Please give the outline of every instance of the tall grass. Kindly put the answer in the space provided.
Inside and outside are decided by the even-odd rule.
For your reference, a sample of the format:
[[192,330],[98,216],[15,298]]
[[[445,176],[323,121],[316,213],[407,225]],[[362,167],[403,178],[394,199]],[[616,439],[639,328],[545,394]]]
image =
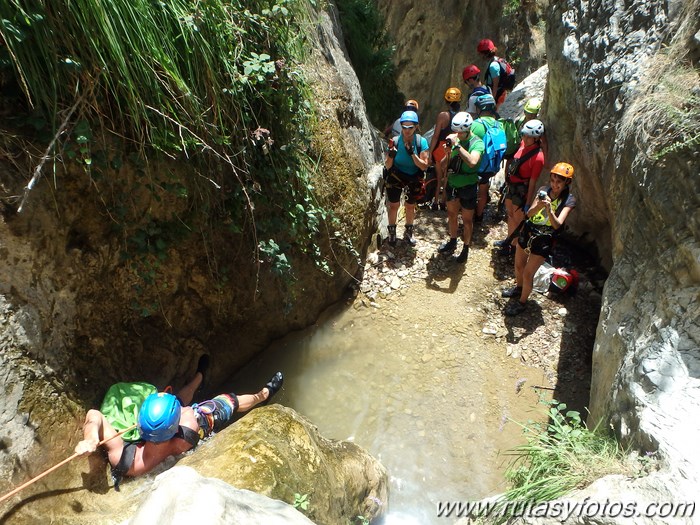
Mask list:
[[566,405],[552,401],[549,411],[549,423],[545,426],[535,423],[524,426],[527,443],[512,450],[514,457],[506,472],[506,478],[511,484],[511,488],[504,495],[506,500],[536,503],[556,499],[577,488],[581,488],[608,474],[626,472],[621,449],[614,439],[595,430],[589,430],[576,411],[566,411]]
[[[261,252],[283,269],[287,267],[284,251],[295,245],[305,254],[312,254],[325,272],[318,245],[319,222],[329,215],[314,200],[311,178],[318,160],[308,158],[314,117],[311,90],[305,83],[300,64],[306,57],[313,0],[5,0],[0,3],[0,77],[0,88],[9,86],[11,77],[24,95],[26,109],[41,114],[45,122],[54,122],[53,134],[66,119],[67,109],[80,105],[57,146],[57,150],[74,140],[79,144],[63,158],[80,158],[95,176],[100,169],[94,136],[126,138],[126,148],[137,148],[145,170],[147,157],[163,155],[189,163],[191,179],[204,182],[204,187],[187,195],[197,195],[204,214],[215,205],[231,233],[252,233],[256,262]],[[124,204],[116,202],[109,216],[119,218]],[[114,171],[100,181],[115,182]]]
[[[271,56],[290,55],[278,33],[289,30],[282,12],[268,12],[270,3],[258,0],[244,2],[230,1],[169,0],[161,2],[146,0],[60,0],[39,3],[26,0],[5,0],[0,7],[0,33],[7,46],[14,69],[30,104],[52,115],[80,92],[93,91],[91,105],[118,130],[143,143],[164,140],[179,123],[201,138],[216,143],[225,142],[234,131],[254,122],[261,112],[256,99],[265,91],[275,69]],[[251,74],[244,74],[244,60],[253,60],[257,69]]]

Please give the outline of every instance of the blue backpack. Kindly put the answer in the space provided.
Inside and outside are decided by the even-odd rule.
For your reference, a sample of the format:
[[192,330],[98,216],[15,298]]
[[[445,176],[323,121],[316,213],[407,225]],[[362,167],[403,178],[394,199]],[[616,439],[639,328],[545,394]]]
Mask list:
[[494,174],[498,172],[502,161],[505,155],[507,147],[507,139],[503,128],[497,120],[492,126],[485,120],[479,118],[474,121],[481,123],[484,127],[485,131],[483,139],[485,150],[477,173],[490,173]]

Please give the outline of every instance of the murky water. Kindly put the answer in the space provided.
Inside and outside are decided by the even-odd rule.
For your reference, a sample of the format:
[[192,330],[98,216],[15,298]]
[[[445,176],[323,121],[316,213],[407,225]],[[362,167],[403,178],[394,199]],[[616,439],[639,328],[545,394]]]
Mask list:
[[275,400],[297,410],[318,426],[324,437],[354,441],[380,460],[390,474],[390,498],[386,523],[447,523],[436,516],[437,501],[479,499],[503,490],[503,471],[509,459],[502,453],[523,441],[520,427],[511,420],[523,422],[541,415],[537,390],[530,387],[547,384],[541,371],[521,365],[520,361],[506,356],[505,343],[482,333],[484,319],[478,310],[469,306],[470,289],[444,294],[416,284],[406,293],[379,302],[379,308],[336,308],[312,329],[291,335],[276,344],[232,380],[233,390],[241,392],[256,390],[278,369],[285,373],[285,387]]

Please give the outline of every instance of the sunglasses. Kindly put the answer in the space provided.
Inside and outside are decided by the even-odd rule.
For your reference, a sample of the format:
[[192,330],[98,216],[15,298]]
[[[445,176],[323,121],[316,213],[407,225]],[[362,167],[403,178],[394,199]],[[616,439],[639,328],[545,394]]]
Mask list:
[[411,130],[409,129],[413,129],[416,127],[413,125],[403,125],[402,123],[402,128],[404,129]]

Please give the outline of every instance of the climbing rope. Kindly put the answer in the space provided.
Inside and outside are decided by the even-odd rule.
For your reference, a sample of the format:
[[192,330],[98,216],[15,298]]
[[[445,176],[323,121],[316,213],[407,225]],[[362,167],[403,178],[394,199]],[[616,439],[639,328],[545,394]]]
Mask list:
[[[66,464],[83,454],[74,453],[74,454],[21,485],[10,492],[1,497],[0,498],[0,504],[30,485]],[[135,428],[137,424],[135,424],[130,427],[123,430],[111,437],[103,440],[98,443],[97,447],[99,447],[111,440]]]

